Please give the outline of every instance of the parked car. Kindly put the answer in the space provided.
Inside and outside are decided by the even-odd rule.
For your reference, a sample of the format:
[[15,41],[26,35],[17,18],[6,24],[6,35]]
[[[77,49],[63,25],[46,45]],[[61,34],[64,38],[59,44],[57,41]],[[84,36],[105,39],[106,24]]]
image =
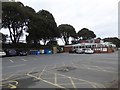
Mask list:
[[75,49],[71,49],[70,51],[69,49],[69,53],[76,53],[76,50]]
[[6,49],[5,52],[6,52],[6,56],[16,56],[17,55],[17,51],[13,49]]
[[82,49],[77,49],[76,52],[78,54],[83,54],[84,52],[84,50]]
[[6,56],[6,54],[1,48],[0,51],[0,57]]
[[88,48],[86,49],[85,49],[84,53],[87,54],[93,54],[94,52],[92,49]]
[[28,54],[27,51],[23,50],[17,50],[17,55],[22,56],[26,56]]

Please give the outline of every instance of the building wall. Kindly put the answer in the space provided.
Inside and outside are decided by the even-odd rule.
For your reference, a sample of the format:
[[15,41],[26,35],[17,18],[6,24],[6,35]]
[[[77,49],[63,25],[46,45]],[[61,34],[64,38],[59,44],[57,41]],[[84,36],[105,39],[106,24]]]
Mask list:
[[114,52],[114,49],[113,48],[105,47],[107,48],[103,47],[105,48],[95,48],[93,49],[95,53],[110,53]]
[[69,52],[72,48],[73,47],[64,47],[64,52]]
[[[95,53],[111,53],[117,50],[113,47],[93,47],[90,49],[94,50]],[[64,46],[64,52],[68,52],[72,49],[74,48],[71,46]]]

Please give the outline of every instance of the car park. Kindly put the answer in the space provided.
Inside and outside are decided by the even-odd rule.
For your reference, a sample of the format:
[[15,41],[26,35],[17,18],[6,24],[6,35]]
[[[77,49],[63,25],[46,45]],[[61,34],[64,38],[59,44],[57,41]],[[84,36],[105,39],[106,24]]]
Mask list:
[[[2,59],[3,67],[2,65],[3,71],[3,88],[10,87],[12,87],[10,85],[12,84],[16,85],[16,89],[22,88],[26,88],[30,87],[35,88],[39,88],[48,86],[48,88],[52,88],[55,87],[51,85],[56,85],[54,81],[55,79],[57,80],[59,85],[64,85],[66,89],[67,88],[73,88],[71,80],[73,80],[75,85],[77,85],[77,88],[82,88],[86,87],[89,88],[93,88],[91,84],[85,83],[88,82],[93,82],[96,84],[92,84],[98,88],[104,88],[103,85],[109,84],[109,81],[111,84],[111,81],[117,80],[118,72],[117,66],[118,64],[118,56],[117,58],[118,53],[117,52],[115,53],[106,54],[102,54],[92,55],[92,57],[88,54],[81,54],[77,55],[65,53],[63,54],[43,55],[38,55],[36,56],[30,55],[23,57],[7,57]],[[37,78],[39,73],[41,73],[42,70],[42,76],[43,77]],[[33,79],[37,79],[37,84]],[[83,86],[81,84],[82,81],[85,85]],[[86,81],[85,77],[89,77],[86,79],[89,81]],[[33,84],[28,84],[28,82],[32,83]],[[10,80],[13,80],[13,82],[11,81],[10,83]],[[16,83],[16,82],[19,84],[13,84]],[[61,58],[62,56],[62,60],[61,62]],[[87,82],[83,82],[83,80],[85,81]],[[52,77],[55,76],[55,78]],[[72,76],[72,78],[69,77]],[[68,85],[68,86],[65,85],[69,84]],[[93,62],[95,63],[90,63]],[[49,82],[50,84],[47,83]],[[12,89],[7,89],[10,90]],[[109,78],[108,76],[109,74]]]
[[0,57],[6,56],[6,54],[1,48],[0,51]]

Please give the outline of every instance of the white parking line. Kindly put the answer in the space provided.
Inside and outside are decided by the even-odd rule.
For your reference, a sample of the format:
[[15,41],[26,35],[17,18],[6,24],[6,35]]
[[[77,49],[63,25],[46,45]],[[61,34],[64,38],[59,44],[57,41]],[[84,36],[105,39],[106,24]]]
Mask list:
[[[56,69],[56,64],[51,68],[52,69]],[[50,68],[49,67],[49,69],[50,69]]]
[[[71,83],[61,83],[63,84],[58,84],[61,85],[71,85]],[[85,82],[83,83],[74,83],[77,84],[87,84]]]
[[[8,79],[14,76],[23,71],[24,70],[20,70],[18,71],[13,73],[7,77],[1,80],[3,81]],[[4,75],[5,75],[5,74],[4,73]]]
[[[88,81],[83,79],[79,79],[74,77],[71,77],[72,79],[82,81],[88,84],[90,84],[93,88],[105,88],[105,86],[101,84],[93,82]],[[70,76],[67,76],[59,73],[55,73],[58,75],[63,76],[67,78],[70,78]],[[51,73],[53,74],[55,72],[45,71]],[[74,85],[74,83],[72,84]],[[74,86],[74,87],[75,87],[76,86]],[[97,86],[98,86],[99,87],[97,87]]]
[[[89,70],[95,70],[95,71],[103,71],[103,72],[109,72],[109,73],[119,73],[114,71],[109,71],[109,70],[106,70],[98,66],[94,66],[94,65],[86,65],[86,64],[81,64],[83,67],[75,66],[78,65],[78,64],[75,65],[72,61],[72,65],[77,68],[80,68],[80,69],[89,69]],[[83,68],[84,67],[84,68]],[[93,68],[92,67],[93,67]]]
[[43,74],[44,70],[45,72],[46,67],[46,65],[40,74],[39,74],[38,78],[40,78]]
[[76,88],[76,86],[74,82],[70,76],[69,78],[74,88]]
[[8,66],[7,67],[7,68],[16,67],[25,66],[27,64],[18,64],[20,65]]
[[25,61],[26,61],[28,60],[22,59],[20,60]]
[[31,71],[27,73],[28,76],[33,77],[38,80],[40,80],[47,83],[55,86],[59,88],[62,88],[68,90],[68,89],[64,87],[57,84],[55,84],[46,80],[42,79],[41,77],[39,78],[35,76],[30,74]]
[[[90,65],[81,64],[83,65],[83,66],[90,70],[102,71],[105,72],[114,73],[118,73],[118,72],[106,70],[98,66]],[[91,68],[94,67],[96,68]],[[90,66],[91,66],[91,67],[90,67]]]
[[[77,86],[75,85],[76,83],[73,82],[73,80],[78,80],[84,82],[84,85],[86,83],[86,84],[90,84],[93,88],[105,88],[105,86],[99,83],[91,82],[83,79],[79,79],[74,77],[63,75],[64,74],[56,73],[56,75],[59,75],[64,77],[69,78],[71,77],[70,81],[71,80],[71,83],[74,86],[74,89]],[[27,73],[28,76],[30,76],[30,77],[34,77],[35,79],[44,81],[44,82],[54,85],[54,86],[60,87],[60,88],[66,88],[62,86],[60,84],[56,84],[57,82],[56,80],[57,80],[57,77],[55,76],[55,78],[53,78],[54,79],[54,83],[50,82],[46,80],[44,78],[38,77],[37,76],[30,74],[33,70],[30,71],[30,72]],[[55,74],[54,72],[48,71],[45,70],[46,66],[44,68],[40,74],[42,75],[43,73],[45,71],[45,72],[49,72],[49,73]],[[56,77],[56,80],[55,80]],[[34,68],[35,69],[35,68]],[[56,83],[55,82],[56,82]]]
[[13,63],[14,63],[14,61],[10,59],[8,60]]
[[57,74],[55,72],[55,84],[57,84]]

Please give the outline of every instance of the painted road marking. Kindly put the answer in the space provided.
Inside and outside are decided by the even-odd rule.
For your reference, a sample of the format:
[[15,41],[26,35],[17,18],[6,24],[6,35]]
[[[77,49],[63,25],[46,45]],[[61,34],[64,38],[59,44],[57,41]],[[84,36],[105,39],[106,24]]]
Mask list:
[[25,61],[26,61],[28,60],[22,59],[20,60]]
[[[20,70],[16,72],[13,72],[10,76],[8,73],[4,74],[4,75],[8,74],[9,76],[3,79],[2,80],[2,81],[7,80],[17,74],[25,70]],[[26,70],[26,72],[27,72],[27,71]]]
[[[86,82],[84,84],[86,83],[86,84],[90,84],[93,88],[105,88],[105,86],[99,83],[91,82],[83,79],[79,79],[74,77],[71,77],[71,76],[66,76],[67,75],[59,74],[59,73],[56,73],[56,75],[59,75],[68,78],[71,77],[72,80],[79,80],[79,81]],[[53,82],[47,81],[47,80],[44,80],[44,78],[41,78],[41,77],[38,78],[38,77],[29,73],[32,73],[33,70],[33,68],[32,71],[31,71],[27,73],[27,76],[34,77],[35,79],[37,79],[37,80],[42,80],[43,82],[46,82],[46,83],[59,87],[59,88],[64,88],[64,89],[67,89],[59,84],[56,84],[57,83],[57,81],[55,81],[56,83],[52,83]],[[44,67],[44,69],[42,70],[44,72],[45,71],[45,72],[49,72],[49,73],[55,74],[54,72],[49,71],[45,70],[46,66]],[[71,81],[72,85],[77,84],[72,81]],[[56,79],[57,80],[57,78]],[[35,69],[35,68],[34,68]],[[41,73],[42,73],[42,72]],[[54,78],[55,79],[55,78]],[[74,86],[75,87],[75,86]]]
[[[99,88],[97,86],[100,86],[100,88],[105,88],[105,86],[101,84],[99,84],[94,82],[91,82],[83,79],[78,79],[79,78],[71,77],[72,79],[75,79],[80,81],[83,81],[89,84],[94,88]],[[56,74],[62,76],[69,78],[70,76],[67,76],[59,73]],[[45,71],[53,74],[55,72]],[[96,85],[98,85],[96,86]]]
[[57,84],[57,74],[55,72],[55,84]]
[[[67,77],[57,77],[57,79],[65,79]],[[43,78],[46,79],[56,79],[54,78]],[[57,75],[57,74],[56,73],[56,75]]]
[[[25,72],[29,72],[27,71],[31,69],[27,69],[25,70],[21,70],[14,72],[7,73],[3,73],[3,76],[8,76],[9,75],[10,77],[10,74],[15,74],[13,73],[19,72],[19,73],[24,71]],[[3,78],[3,80],[4,80],[4,79]]]
[[70,76],[69,78],[74,88],[76,88],[76,86],[74,82]]
[[6,79],[2,79],[2,81],[6,80],[10,78],[16,74],[20,72],[17,72],[10,75],[11,76],[4,78]]
[[98,66],[93,66],[96,67],[101,70],[103,71],[107,71],[106,70]]
[[[41,78],[39,78],[30,74],[29,73],[28,71],[27,75],[31,77],[33,77],[38,80],[42,80],[42,81],[47,83],[58,87],[61,88],[62,88],[67,90],[69,90],[64,87],[57,84],[55,84],[46,80],[45,80]],[[31,72],[31,71],[30,70],[30,72]]]
[[[16,81],[8,81],[11,83],[9,83],[10,89],[14,89],[17,88],[18,82]],[[13,82],[15,82],[15,85],[11,84]]]
[[[7,67],[7,68],[18,67],[27,65],[25,64],[18,64],[20,65],[8,66]],[[5,68],[5,67],[4,66],[4,68]]]
[[[60,83],[59,85],[71,85],[71,83],[61,83],[63,84]],[[83,83],[74,83],[77,84],[87,84],[85,82]]]
[[45,72],[46,67],[46,65],[40,74],[39,74],[38,78],[40,78],[43,74],[44,70]]
[[[17,81],[9,81],[7,83],[4,82],[2,82],[0,84],[1,87],[3,87],[3,86],[8,86],[10,89],[14,89],[17,88],[18,82]],[[15,84],[12,84],[12,83],[15,83]],[[8,83],[8,84],[7,84]]]
[[[79,64],[77,64],[75,65],[72,61],[72,65],[77,68],[83,69],[87,68],[85,69],[93,70],[106,72],[113,73],[118,73],[118,72],[106,70],[98,66],[90,65],[82,64],[80,64],[84,66],[83,67],[75,66]],[[93,67],[97,67],[99,69],[94,68],[90,68],[90,66]],[[86,68],[83,68],[84,67]]]
[[37,60],[39,59],[33,58],[33,60]]
[[[119,73],[114,71],[109,71],[109,70],[106,70],[98,66],[94,66],[94,65],[85,65],[85,64],[82,64],[83,66],[86,67],[87,69],[89,69],[89,70],[96,70],[97,71],[109,72],[109,73]],[[97,68],[91,68],[91,67],[97,67]],[[90,66],[92,66],[90,67]],[[98,68],[98,69],[97,69]]]
[[90,69],[89,67],[84,64],[82,64],[85,68]]
[[[59,85],[57,84],[56,85],[57,82],[57,81],[54,82],[56,82],[56,83],[49,82],[49,81],[43,79],[40,77],[39,79],[38,77],[31,74],[29,73],[32,72],[34,70],[30,71],[31,72],[27,73],[27,76],[33,77],[39,80],[41,80],[45,82],[53,85],[61,88],[62,86],[61,87],[59,83]],[[95,88],[97,88],[97,86],[101,87],[105,87],[101,84],[99,84],[85,80],[83,81],[91,85]],[[72,81],[71,81],[72,85],[77,84],[73,82],[72,82],[74,79],[82,81],[84,79],[80,79],[72,77],[71,76]],[[56,73],[48,71],[45,70],[46,67],[46,65],[40,74],[42,75],[44,71],[49,72],[53,74],[54,73],[54,74]],[[58,73],[55,74],[57,75],[58,75],[63,76],[69,78],[69,76],[63,75]],[[57,76],[56,75],[56,79],[57,80]],[[63,88],[65,88],[64,86]],[[34,67],[34,69],[35,69],[35,68]],[[74,87],[75,87],[75,86],[74,85]]]
[[14,63],[14,61],[10,59],[8,60],[13,63]]
[[48,69],[48,70],[51,69],[56,69],[56,64],[54,65],[47,65],[47,67],[53,67]]

